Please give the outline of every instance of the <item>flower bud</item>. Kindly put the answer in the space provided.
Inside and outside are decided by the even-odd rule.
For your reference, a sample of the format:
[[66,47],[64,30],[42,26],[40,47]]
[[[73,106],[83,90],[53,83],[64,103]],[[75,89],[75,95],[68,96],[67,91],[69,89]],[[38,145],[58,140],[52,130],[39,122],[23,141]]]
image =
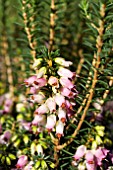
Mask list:
[[37,58],[39,59],[35,59],[35,60],[32,67],[35,69],[37,69],[40,65],[43,60],[42,58]]
[[11,161],[9,157],[6,157],[6,163],[7,165],[11,165]]
[[41,78],[42,77],[46,74],[47,70],[47,68],[45,67],[41,67],[38,71],[37,78]]
[[36,151],[36,146],[35,142],[32,142],[31,147],[30,145],[31,155],[34,155]]
[[54,59],[56,63],[63,66],[68,67],[73,64],[71,63],[73,62],[67,61],[65,61],[64,58],[58,57]]
[[36,150],[38,154],[38,156],[42,156],[43,154],[43,149],[41,145],[42,144],[38,144],[36,147]]

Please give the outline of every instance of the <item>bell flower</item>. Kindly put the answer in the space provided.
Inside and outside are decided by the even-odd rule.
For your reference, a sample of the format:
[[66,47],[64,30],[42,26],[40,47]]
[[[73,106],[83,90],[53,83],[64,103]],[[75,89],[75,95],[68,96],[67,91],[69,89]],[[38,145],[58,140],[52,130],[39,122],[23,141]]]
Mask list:
[[64,126],[64,125],[60,120],[59,120],[56,125],[56,135],[60,140],[61,136],[63,136]]
[[59,93],[57,93],[54,97],[54,99],[56,103],[59,107],[65,107],[65,97]]
[[45,78],[38,78],[34,81],[33,86],[37,89],[38,89],[46,85],[47,81]]
[[37,103],[41,104],[44,103],[45,95],[41,93],[37,93],[39,94],[35,94],[31,96],[31,100],[33,103]]
[[71,72],[69,69],[62,67],[61,66],[57,72],[59,76],[64,77],[65,77],[73,79],[73,78],[75,75],[75,73]]
[[3,144],[7,144],[9,141],[11,137],[11,132],[8,130],[4,132],[5,133],[1,135],[0,138],[0,143]]
[[38,114],[38,116],[36,113],[32,122],[32,125],[40,125],[38,126],[43,125],[44,126],[46,122],[46,117],[47,116],[43,115]]
[[32,85],[37,78],[37,76],[35,75],[30,77],[24,81],[26,86],[29,87],[27,86],[32,86]]
[[56,103],[54,99],[54,98],[51,97],[47,99],[46,102],[45,102],[50,111],[51,114],[53,112],[56,111]]
[[16,166],[18,168],[24,168],[24,167],[28,162],[28,157],[25,155],[21,155],[18,160]]
[[95,159],[93,152],[91,150],[87,150],[85,157],[86,161],[86,164],[87,170],[96,170],[96,166]]
[[47,117],[47,121],[46,126],[45,126],[48,131],[54,130],[53,129],[56,123],[56,116],[54,115],[50,115],[48,116]]
[[80,145],[77,149],[77,150],[74,156],[72,157],[76,160],[79,160],[85,155],[86,151],[86,146],[84,145]]
[[58,88],[59,88],[59,86],[58,79],[56,77],[52,76],[51,75],[48,81],[48,85],[49,83],[50,85],[55,87]]
[[102,162],[102,161],[107,155],[109,151],[110,150],[108,150],[104,148],[99,147],[97,150],[96,149],[94,154],[97,160],[97,165],[101,166]]
[[59,108],[57,113],[58,115],[59,120],[64,123],[66,120],[66,111],[64,110],[65,109]]
[[73,98],[74,97],[74,93],[69,89],[65,87],[61,88],[61,94],[64,96],[69,98]]
[[49,112],[49,109],[45,103],[43,104],[36,109],[35,112],[37,114],[44,114]]
[[71,89],[75,86],[74,85],[67,77],[61,77],[60,80],[61,85],[64,87],[69,88],[67,89]]

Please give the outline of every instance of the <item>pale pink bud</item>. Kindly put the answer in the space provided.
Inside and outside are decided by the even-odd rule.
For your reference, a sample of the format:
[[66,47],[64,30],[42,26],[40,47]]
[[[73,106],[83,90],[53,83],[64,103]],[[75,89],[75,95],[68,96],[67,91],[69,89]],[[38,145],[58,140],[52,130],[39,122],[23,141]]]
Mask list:
[[59,139],[61,138],[62,135],[63,137],[64,125],[60,120],[59,120],[56,125],[56,134]]
[[51,76],[48,81],[48,85],[49,84],[52,86],[56,86],[54,87],[59,88],[59,86],[58,79],[56,77],[52,76]]
[[32,102],[33,100],[33,102],[41,104],[44,103],[45,96],[43,95],[45,94],[35,94],[31,96],[32,101],[31,99]]
[[60,107],[65,107],[65,97],[59,93],[57,93],[54,97],[56,104]]
[[35,112],[37,114],[44,114],[49,112],[49,109],[45,103],[43,104],[36,109]]
[[36,114],[32,122],[33,125],[45,125],[46,121],[46,117],[47,116],[43,115],[38,114],[37,116]]
[[48,129],[48,131],[54,130],[53,129],[56,123],[56,116],[54,115],[49,115],[51,116],[47,116],[47,118],[46,129]]
[[73,156],[75,160],[79,160],[85,155],[86,151],[86,146],[84,145],[82,145],[78,147],[76,152],[74,156]]
[[60,108],[58,110],[58,116],[59,120],[60,120],[64,123],[66,120],[66,111],[64,109]]
[[97,160],[97,165],[101,165],[102,164],[102,160],[106,157],[108,152],[110,151],[104,148],[99,147],[95,152],[94,155],[96,156]]
[[63,66],[68,67],[73,64],[72,63],[71,61],[65,61],[64,58],[58,57],[56,59],[55,57],[55,62],[58,64]]
[[18,168],[22,168],[26,165],[28,161],[28,157],[25,155],[21,155],[18,160],[16,166]]
[[54,99],[54,98],[51,97],[47,99],[46,102],[48,109],[49,107],[50,113],[51,113],[55,111],[56,109],[56,103]]
[[75,76],[75,75],[76,74],[67,69],[62,67],[60,67],[57,73],[59,73],[57,74],[63,77],[72,78]]
[[74,85],[67,77],[61,77],[60,80],[61,85],[64,87],[69,88],[67,89],[71,89],[75,86]]

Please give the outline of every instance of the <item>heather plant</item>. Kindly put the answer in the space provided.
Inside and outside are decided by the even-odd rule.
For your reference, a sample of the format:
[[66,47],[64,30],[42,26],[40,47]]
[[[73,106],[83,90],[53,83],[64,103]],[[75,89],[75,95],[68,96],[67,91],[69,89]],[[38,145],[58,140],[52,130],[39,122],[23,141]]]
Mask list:
[[112,131],[113,127],[113,76],[113,20],[113,0],[95,0],[58,0],[20,0],[16,1],[12,0],[1,0],[0,3],[0,76],[0,152],[0,170],[49,170],[53,169],[60,170],[113,170],[113,135]]

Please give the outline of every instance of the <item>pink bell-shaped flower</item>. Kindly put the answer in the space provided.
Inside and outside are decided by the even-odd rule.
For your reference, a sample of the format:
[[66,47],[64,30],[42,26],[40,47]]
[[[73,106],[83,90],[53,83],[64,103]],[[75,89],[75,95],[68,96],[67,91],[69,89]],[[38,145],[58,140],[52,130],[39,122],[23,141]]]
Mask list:
[[18,160],[16,166],[18,168],[25,168],[23,167],[27,164],[28,160],[28,157],[25,155],[21,155]]
[[63,136],[64,126],[64,125],[60,120],[59,120],[56,125],[56,135],[60,140],[61,136]]
[[61,66],[57,72],[59,76],[64,77],[71,78],[72,79],[75,75],[75,73],[71,72],[69,69],[62,67]]
[[65,97],[59,93],[57,93],[54,97],[54,99],[56,103],[59,107],[65,107]]
[[36,109],[35,112],[37,114],[43,114],[48,113],[49,109],[45,103],[43,104]]
[[66,120],[66,111],[64,110],[65,109],[59,108],[57,113],[58,115],[59,120],[63,122],[63,124]]
[[33,86],[37,89],[38,89],[46,85],[47,81],[45,78],[37,78],[34,82]]
[[50,115],[46,117],[48,118],[47,119],[46,128],[49,132],[52,131],[56,123],[56,116],[54,115]]
[[74,97],[74,93],[69,89],[65,87],[61,88],[61,94],[64,96],[69,98],[73,98]]
[[43,94],[37,93],[39,94],[35,94],[31,96],[31,100],[32,102],[41,104],[44,103],[45,95]]
[[77,149],[77,150],[74,156],[73,156],[75,160],[79,160],[85,155],[86,151],[86,146],[84,145],[80,145]]
[[4,132],[5,133],[1,135],[0,138],[0,143],[3,144],[7,144],[9,141],[11,137],[11,132],[8,130]]
[[51,113],[55,111],[56,111],[56,103],[54,99],[54,98],[51,97],[47,99],[46,102],[48,109],[49,107],[50,113]]
[[64,87],[69,88],[67,89],[71,89],[75,86],[74,85],[67,77],[61,77],[60,80],[61,85]]
[[38,126],[43,125],[44,126],[46,122],[46,117],[47,116],[38,114],[37,116],[37,113],[34,117],[33,121],[32,122],[33,125],[40,125]]
[[58,88],[59,88],[59,86],[58,79],[56,77],[52,76],[51,76],[48,81],[48,85],[49,83],[50,85],[55,87]]
[[32,85],[37,78],[37,76],[35,75],[30,77],[24,81],[27,87],[28,86],[32,86]]
[[95,152],[94,154],[97,160],[97,165],[101,166],[102,162],[102,161],[107,155],[109,151],[110,150],[108,150],[104,148],[99,147]]
[[86,160],[86,164],[87,170],[96,170],[95,156],[94,155],[91,150],[87,150],[85,157]]

